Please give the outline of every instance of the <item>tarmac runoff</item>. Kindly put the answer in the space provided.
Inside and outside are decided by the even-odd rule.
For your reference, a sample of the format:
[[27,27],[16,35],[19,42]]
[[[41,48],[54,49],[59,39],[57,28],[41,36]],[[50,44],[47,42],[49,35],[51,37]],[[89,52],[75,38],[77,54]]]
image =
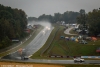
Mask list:
[[76,35],[78,34],[73,34],[69,33],[69,31],[74,28],[72,27],[69,28],[64,31],[65,34],[72,35]]

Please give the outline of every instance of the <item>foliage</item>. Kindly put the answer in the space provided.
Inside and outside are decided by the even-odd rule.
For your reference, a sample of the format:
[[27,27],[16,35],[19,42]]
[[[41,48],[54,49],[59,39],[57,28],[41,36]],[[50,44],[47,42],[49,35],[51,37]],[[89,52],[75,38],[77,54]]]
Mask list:
[[97,36],[99,33],[100,35],[100,10],[96,9],[92,10],[94,11],[88,13],[88,21],[89,27],[90,35]]
[[100,30],[99,32],[100,28],[100,10],[96,9],[93,10],[93,11],[86,14],[83,12],[86,10],[80,10],[81,14],[80,12],[80,16],[77,17],[77,23],[81,24],[81,28],[82,26],[85,27],[86,25],[86,29],[87,27],[89,31],[89,35],[94,36],[96,36],[100,34]]
[[27,17],[29,18],[26,20],[30,21],[34,21],[32,20],[36,21],[39,20],[35,17]]
[[80,14],[77,18],[77,23],[82,24],[86,21],[84,21],[85,19],[86,14],[85,16],[85,10],[82,9],[78,12],[80,12]]
[[44,14],[38,17],[39,22],[40,21],[45,20],[52,22],[53,22],[53,17],[50,15],[46,15]]
[[67,23],[76,23],[76,19],[79,14],[78,12],[67,11],[62,14],[58,13],[54,13],[54,16],[50,15],[44,15],[46,14],[41,15],[37,18],[33,17],[28,17],[28,21],[34,21],[32,20],[38,21],[36,20],[40,21],[43,20],[47,20],[51,22],[52,23],[54,23],[60,21],[65,21]]
[[26,29],[27,23],[26,15],[24,11],[20,9],[13,9],[10,7],[6,6],[6,7],[0,4],[0,33],[1,31],[0,36],[0,48],[2,48],[7,47],[11,45],[11,39],[14,38],[15,38],[19,39],[25,36],[24,33],[25,35],[24,30]]

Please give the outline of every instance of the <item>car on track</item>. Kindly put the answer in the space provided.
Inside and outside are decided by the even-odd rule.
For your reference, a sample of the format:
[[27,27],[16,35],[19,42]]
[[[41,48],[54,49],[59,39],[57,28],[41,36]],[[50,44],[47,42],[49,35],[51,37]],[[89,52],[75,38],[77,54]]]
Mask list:
[[25,57],[22,59],[27,60],[30,58],[28,56],[23,56]]
[[84,62],[84,59],[78,58],[74,58],[74,62]]
[[30,58],[27,56],[22,56],[21,59],[24,60],[28,60]]

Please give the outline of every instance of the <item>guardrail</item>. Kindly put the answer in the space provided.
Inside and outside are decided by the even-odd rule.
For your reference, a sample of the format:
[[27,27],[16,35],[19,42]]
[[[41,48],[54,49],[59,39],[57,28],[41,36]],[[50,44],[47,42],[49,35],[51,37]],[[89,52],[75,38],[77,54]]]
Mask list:
[[81,56],[81,58],[100,58],[100,56]]
[[48,57],[55,58],[80,58],[78,57],[83,58],[92,58],[90,59],[95,58],[100,58],[100,56],[66,56],[56,55],[52,55]]

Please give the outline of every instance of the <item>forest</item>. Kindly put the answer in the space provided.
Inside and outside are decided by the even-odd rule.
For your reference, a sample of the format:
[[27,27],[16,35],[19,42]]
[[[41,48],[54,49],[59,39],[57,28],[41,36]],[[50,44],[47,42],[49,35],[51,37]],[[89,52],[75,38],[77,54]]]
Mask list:
[[0,49],[7,47],[11,45],[12,45],[12,43],[11,39],[18,39],[19,40],[27,35],[26,34],[24,31],[26,29],[27,25],[27,17],[26,19],[27,15],[26,16],[25,12],[21,9],[14,8],[16,9],[6,6],[4,6],[0,4]]
[[44,14],[39,16],[38,18],[34,17],[28,17],[28,21],[39,21],[46,20],[52,23],[54,23],[60,21],[65,21],[65,23],[76,23],[77,21],[77,19],[75,19],[79,16],[79,12],[69,11],[64,12],[63,14],[59,13],[54,13],[54,16],[50,15],[46,15]]
[[84,30],[88,30],[90,32],[86,35],[92,36],[96,36],[100,35],[100,8],[98,9],[94,9],[91,11],[87,13],[86,13],[84,9],[80,9],[80,11],[78,12],[71,11],[67,11],[62,14],[58,13],[54,13],[54,16],[50,15],[46,15],[44,14],[39,16],[38,18],[34,17],[28,17],[28,21],[34,21],[32,20],[36,21],[47,20],[52,23],[55,23],[59,21],[65,21],[65,23],[75,23],[80,24],[81,29],[80,27],[80,29],[84,31]]
[[89,31],[88,35],[91,36],[96,36],[100,35],[100,9],[93,9],[91,12],[85,13],[85,11],[86,10],[82,9],[80,10],[80,14],[77,18],[77,23],[81,24],[83,26],[80,26],[84,28],[83,29],[87,28]]

